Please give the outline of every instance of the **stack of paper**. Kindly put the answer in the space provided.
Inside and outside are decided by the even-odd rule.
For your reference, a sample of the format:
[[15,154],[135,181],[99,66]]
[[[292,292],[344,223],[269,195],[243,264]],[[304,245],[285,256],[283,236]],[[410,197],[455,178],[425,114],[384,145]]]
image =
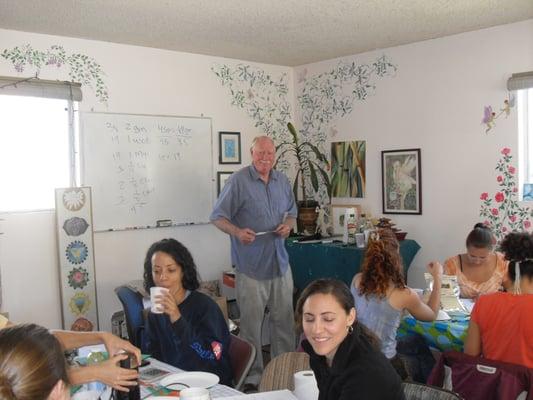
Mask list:
[[[441,292],[441,300],[440,298],[441,309],[447,312],[457,312],[470,313],[462,304],[459,299],[460,289],[455,275],[442,275]],[[428,288],[431,290],[433,289],[433,277],[430,273],[425,273],[425,277]]]

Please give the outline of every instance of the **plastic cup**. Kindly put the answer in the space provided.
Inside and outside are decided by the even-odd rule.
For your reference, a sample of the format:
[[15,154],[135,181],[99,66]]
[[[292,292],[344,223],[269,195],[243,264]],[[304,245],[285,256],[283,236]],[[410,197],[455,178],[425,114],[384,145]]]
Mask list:
[[156,314],[160,314],[164,312],[163,308],[156,298],[156,296],[164,295],[164,294],[169,292],[168,288],[154,286],[150,288],[151,311],[151,312]]

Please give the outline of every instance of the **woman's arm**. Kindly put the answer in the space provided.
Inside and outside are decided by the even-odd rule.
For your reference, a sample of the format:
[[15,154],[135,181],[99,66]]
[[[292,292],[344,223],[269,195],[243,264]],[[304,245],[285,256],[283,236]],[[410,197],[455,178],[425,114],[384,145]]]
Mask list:
[[440,300],[443,266],[438,262],[430,262],[427,267],[428,270],[433,277],[433,289],[426,305],[415,292],[408,288],[409,292],[407,298],[405,308],[417,319],[423,321],[433,321],[437,317],[440,306]]
[[456,275],[457,273],[457,267],[456,263],[458,259],[458,256],[454,256],[447,259],[444,263],[443,269],[443,273],[447,275]]
[[223,351],[226,355],[229,348],[230,336],[227,324],[218,305],[213,300],[202,294],[192,292],[190,296],[194,296],[183,311],[181,318],[171,324],[172,330],[176,345],[181,351],[190,355],[189,362],[193,365],[217,365],[221,359]]
[[139,365],[141,361],[141,355],[140,350],[129,342],[118,337],[108,332],[78,332],[57,330],[52,332],[59,341],[64,349],[68,350],[91,345],[100,344],[104,344],[110,356],[113,356],[122,351],[134,354]]
[[121,368],[117,365],[119,362],[128,358],[128,354],[120,354],[100,363],[81,367],[70,367],[68,370],[68,374],[71,384],[75,385],[79,385],[95,381],[101,382],[118,390],[124,391],[128,391],[128,387],[137,385],[138,372],[134,369],[129,369]]
[[476,322],[471,319],[469,325],[465,342],[464,349],[464,353],[470,355],[475,356],[479,356],[482,352],[481,339],[481,335],[479,327]]

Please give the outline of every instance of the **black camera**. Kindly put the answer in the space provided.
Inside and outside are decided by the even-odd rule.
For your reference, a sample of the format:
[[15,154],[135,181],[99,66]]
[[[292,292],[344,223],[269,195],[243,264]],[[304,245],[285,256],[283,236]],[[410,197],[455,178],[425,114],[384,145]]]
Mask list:
[[[114,399],[119,400],[140,400],[140,388],[138,381],[136,386],[129,386],[129,392],[125,392],[116,390],[114,390]],[[120,361],[120,367],[127,369],[134,369],[138,371],[137,361],[134,354],[128,353],[127,352],[128,358]]]

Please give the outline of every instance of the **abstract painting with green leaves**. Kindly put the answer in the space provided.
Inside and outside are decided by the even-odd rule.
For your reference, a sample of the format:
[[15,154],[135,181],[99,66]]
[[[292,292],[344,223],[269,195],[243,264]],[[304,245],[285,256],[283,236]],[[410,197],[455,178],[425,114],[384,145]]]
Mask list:
[[332,197],[346,197],[361,198],[365,197],[366,179],[366,141],[351,141],[347,142],[331,142],[331,175]]

